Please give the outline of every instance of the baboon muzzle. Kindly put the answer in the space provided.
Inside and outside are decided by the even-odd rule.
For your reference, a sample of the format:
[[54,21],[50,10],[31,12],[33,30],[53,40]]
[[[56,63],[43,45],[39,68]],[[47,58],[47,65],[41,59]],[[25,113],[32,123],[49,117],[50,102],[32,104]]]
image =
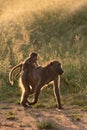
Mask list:
[[58,73],[61,75],[65,72],[61,69],[62,70]]

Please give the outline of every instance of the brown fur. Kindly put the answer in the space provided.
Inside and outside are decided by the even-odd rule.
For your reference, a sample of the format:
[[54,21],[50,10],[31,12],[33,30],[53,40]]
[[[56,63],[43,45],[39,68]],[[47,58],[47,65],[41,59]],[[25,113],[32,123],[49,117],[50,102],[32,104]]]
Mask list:
[[[50,62],[47,66],[43,67],[36,67],[32,69],[30,73],[28,73],[28,76],[26,79],[26,73],[28,72],[23,71],[21,74],[20,79],[20,86],[22,90],[21,103],[24,107],[29,106],[27,105],[32,105],[36,103],[37,103],[38,97],[40,93],[41,87],[42,89],[44,85],[50,83],[48,82],[54,81],[54,90],[57,101],[57,105],[58,103],[59,105],[60,110],[62,108],[60,100],[60,89],[58,85],[58,78],[63,72],[62,67],[61,69],[61,65],[59,61],[52,61],[54,62]],[[28,99],[27,99],[30,94],[33,94],[34,92],[35,96],[35,97],[33,102],[29,102]]]

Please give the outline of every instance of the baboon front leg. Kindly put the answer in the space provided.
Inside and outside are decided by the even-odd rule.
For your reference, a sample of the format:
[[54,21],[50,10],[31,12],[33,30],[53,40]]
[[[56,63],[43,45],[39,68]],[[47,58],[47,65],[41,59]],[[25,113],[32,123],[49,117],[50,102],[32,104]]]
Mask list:
[[59,105],[59,109],[62,109],[60,98],[60,89],[58,85],[58,77],[56,77],[54,81],[54,90],[57,101],[57,102]]

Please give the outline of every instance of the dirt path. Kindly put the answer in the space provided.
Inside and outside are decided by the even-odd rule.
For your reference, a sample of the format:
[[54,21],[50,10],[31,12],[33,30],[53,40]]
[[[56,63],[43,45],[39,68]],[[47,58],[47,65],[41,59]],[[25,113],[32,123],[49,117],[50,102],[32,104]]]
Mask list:
[[[72,107],[64,108],[63,110],[59,110],[56,108],[49,108],[51,109],[43,108],[31,108],[25,109],[19,105],[17,105],[10,103],[0,103],[0,130],[38,130],[38,129],[37,125],[41,122],[43,122],[49,120],[53,122],[51,123],[54,123],[57,129],[55,130],[87,130],[87,111],[82,110],[75,107],[76,106]],[[44,128],[43,130],[45,130]],[[52,128],[51,130],[53,130]]]

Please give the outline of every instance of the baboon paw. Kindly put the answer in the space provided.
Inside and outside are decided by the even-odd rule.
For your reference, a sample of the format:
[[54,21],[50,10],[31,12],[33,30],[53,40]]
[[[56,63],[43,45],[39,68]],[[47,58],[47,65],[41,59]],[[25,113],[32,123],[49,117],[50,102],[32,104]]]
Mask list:
[[27,104],[21,105],[25,108],[32,108],[32,106]]
[[29,104],[28,108],[32,108],[31,104],[30,106]]
[[23,103],[20,104],[25,108],[28,108],[29,106],[27,104]]
[[63,109],[63,107],[59,106],[58,109]]

